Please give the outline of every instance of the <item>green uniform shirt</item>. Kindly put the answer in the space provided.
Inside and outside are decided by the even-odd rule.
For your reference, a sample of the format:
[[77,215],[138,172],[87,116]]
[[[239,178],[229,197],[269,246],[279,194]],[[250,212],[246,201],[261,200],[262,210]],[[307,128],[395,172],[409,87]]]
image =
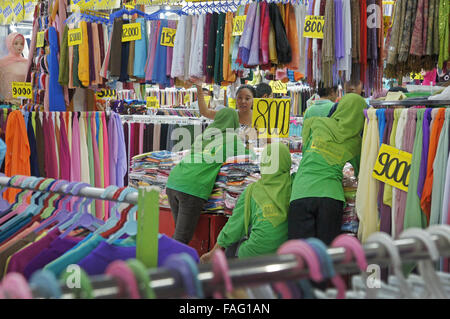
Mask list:
[[317,116],[322,117],[327,117],[330,111],[334,104],[332,101],[328,100],[316,100],[306,111],[304,117],[304,119]]
[[[238,253],[238,258],[243,258],[275,253],[282,244],[288,240],[288,227],[287,220],[275,227],[267,220],[263,216],[262,211],[253,199],[250,199],[251,211],[249,224],[251,228],[249,239],[243,242],[240,247]],[[246,189],[240,196],[231,216],[224,227],[221,231],[216,242],[223,247],[228,247],[238,241],[245,236],[244,218],[245,206],[245,199]]]

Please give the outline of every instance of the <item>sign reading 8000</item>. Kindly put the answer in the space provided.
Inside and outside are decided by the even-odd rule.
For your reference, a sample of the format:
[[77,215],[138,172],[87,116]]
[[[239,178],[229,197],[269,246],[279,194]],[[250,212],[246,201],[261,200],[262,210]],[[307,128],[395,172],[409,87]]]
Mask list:
[[290,99],[254,99],[252,122],[252,126],[258,130],[259,136],[261,138],[284,138],[289,136],[290,113],[291,103]]

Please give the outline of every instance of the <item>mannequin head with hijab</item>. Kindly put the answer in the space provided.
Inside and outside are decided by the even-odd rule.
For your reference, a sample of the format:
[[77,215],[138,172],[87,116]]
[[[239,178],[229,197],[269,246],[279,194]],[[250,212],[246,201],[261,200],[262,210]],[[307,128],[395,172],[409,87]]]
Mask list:
[[9,64],[17,62],[28,62],[22,55],[24,49],[25,39],[23,35],[19,33],[15,32],[8,35],[6,39],[6,44],[8,51],[8,55],[0,60],[0,67],[2,67],[6,64]]

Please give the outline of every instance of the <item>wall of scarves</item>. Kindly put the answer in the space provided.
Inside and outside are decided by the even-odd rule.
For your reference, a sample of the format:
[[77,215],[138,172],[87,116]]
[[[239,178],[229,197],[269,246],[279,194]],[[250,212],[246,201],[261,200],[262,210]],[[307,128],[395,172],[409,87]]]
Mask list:
[[307,101],[314,95],[314,91],[311,87],[304,86],[298,85],[300,86],[288,86],[287,90],[288,94],[291,98],[291,115],[298,116],[302,116],[306,110],[307,106]]
[[[423,228],[437,224],[450,224],[450,164],[449,155],[450,133],[450,108],[426,108],[415,107],[411,108],[397,108],[377,109],[371,108],[367,110],[362,145],[361,162],[356,200],[356,208],[360,222],[358,237],[364,242],[369,235],[379,230],[390,234],[395,238],[405,229],[414,227]],[[406,192],[378,181],[372,177],[372,173],[381,143],[387,144],[412,154],[408,191]]]
[[[107,187],[111,185],[123,186],[126,180],[127,166],[124,132],[120,116],[113,112],[22,112],[17,110],[5,109],[0,114],[0,126],[4,134],[3,138],[7,146],[7,153],[5,160],[4,172],[6,176],[23,175],[59,179],[82,182],[99,187]],[[96,201],[92,208],[92,213],[100,219],[109,218],[109,208],[101,201]],[[3,196],[7,201],[14,202],[17,190],[7,190]]]

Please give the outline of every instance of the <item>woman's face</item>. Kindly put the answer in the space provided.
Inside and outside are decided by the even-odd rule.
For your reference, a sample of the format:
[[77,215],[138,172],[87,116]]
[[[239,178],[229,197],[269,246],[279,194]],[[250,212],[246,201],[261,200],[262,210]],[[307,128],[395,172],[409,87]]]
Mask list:
[[245,88],[240,90],[237,96],[236,106],[239,111],[250,111],[252,107],[253,103],[253,97],[252,93],[249,89]]
[[18,54],[16,55],[21,55],[23,51],[24,47],[24,42],[22,37],[18,36],[19,37],[16,37],[13,43],[13,47],[14,53]]

